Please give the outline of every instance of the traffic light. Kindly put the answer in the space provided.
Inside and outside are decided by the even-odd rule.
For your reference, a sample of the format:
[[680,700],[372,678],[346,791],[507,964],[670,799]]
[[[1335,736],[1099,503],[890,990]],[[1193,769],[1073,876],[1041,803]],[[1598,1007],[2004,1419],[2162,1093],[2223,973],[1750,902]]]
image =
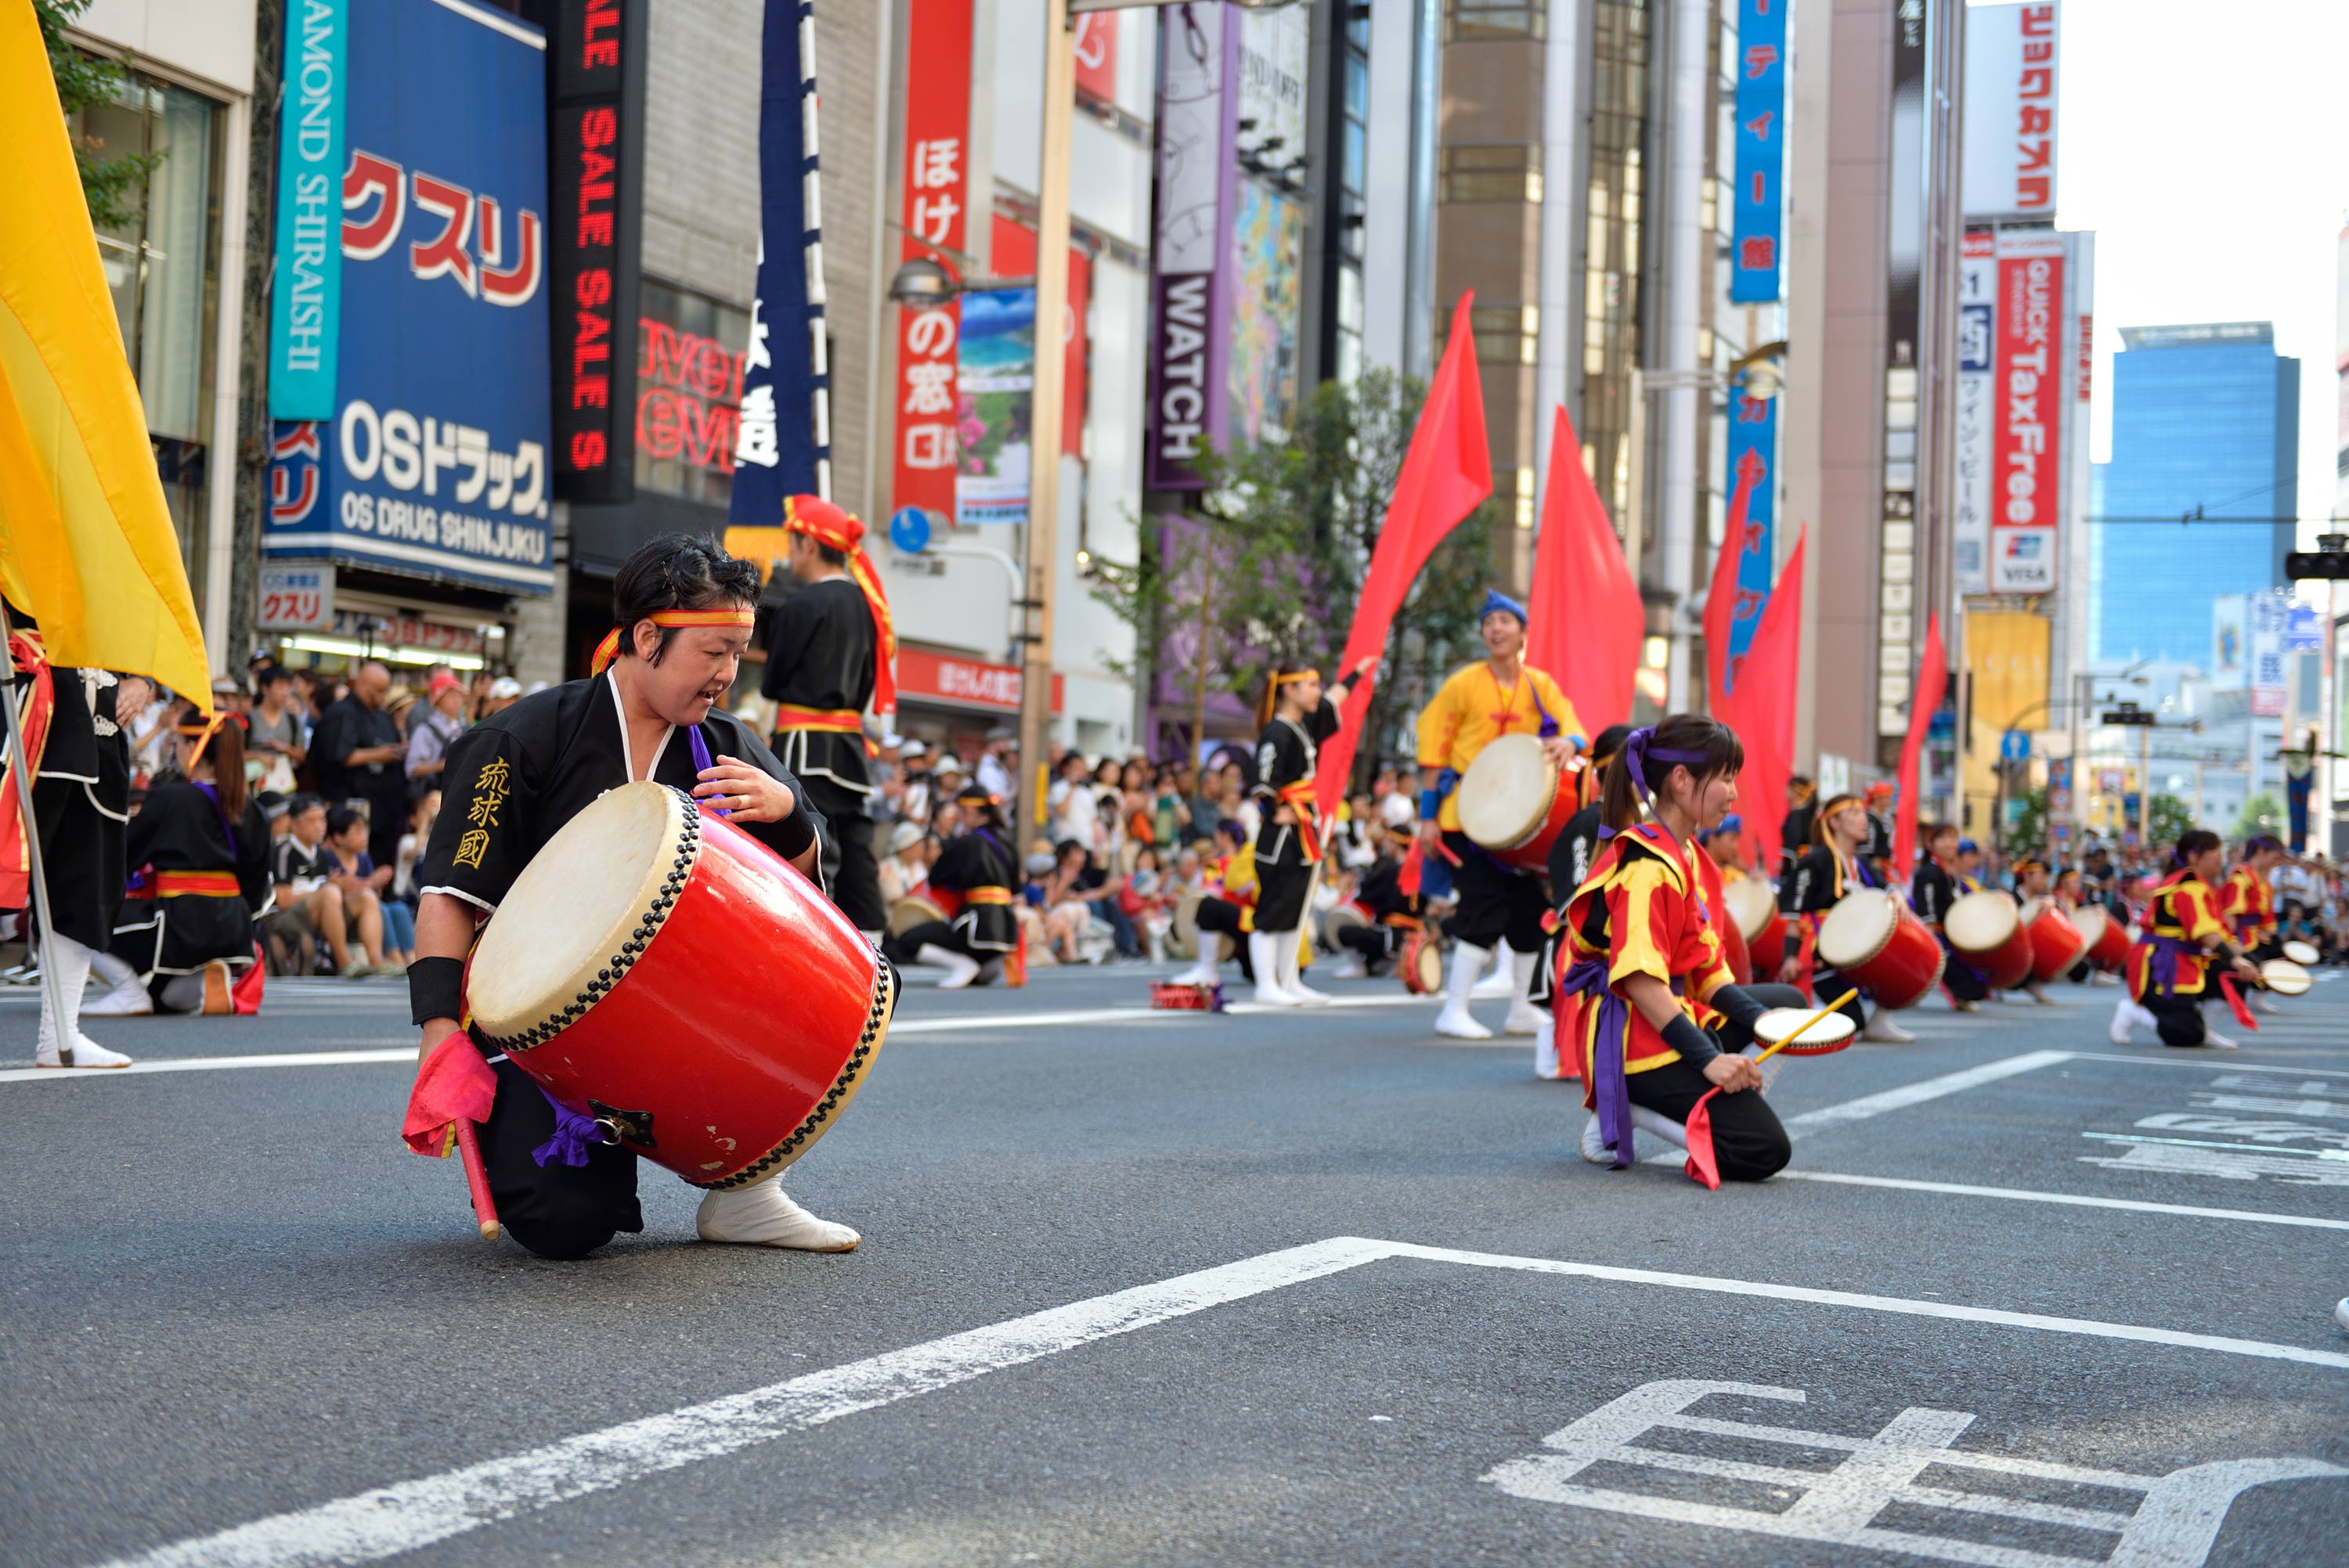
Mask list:
[[2154,727],[2157,722],[2157,716],[2153,711],[2141,708],[2137,704],[2124,702],[2116,709],[2104,712],[2101,716],[2101,723],[2109,726],[2134,727]]
[[2349,580],[2349,552],[2324,551],[2309,552],[2288,552],[2285,558],[2286,576],[2293,580]]

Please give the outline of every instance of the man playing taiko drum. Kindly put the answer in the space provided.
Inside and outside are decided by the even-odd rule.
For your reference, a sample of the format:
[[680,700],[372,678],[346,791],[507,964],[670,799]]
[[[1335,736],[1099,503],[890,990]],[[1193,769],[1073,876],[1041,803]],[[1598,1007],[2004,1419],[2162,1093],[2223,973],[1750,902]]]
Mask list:
[[[409,967],[411,1010],[428,1058],[464,1016],[463,963],[483,922],[543,846],[607,789],[647,779],[689,792],[810,877],[816,876],[823,820],[807,804],[795,779],[746,726],[715,706],[735,682],[760,585],[755,565],[729,556],[712,538],[665,535],[637,549],[615,579],[615,630],[595,655],[593,676],[534,694],[467,731],[449,747],[442,809],[418,872],[417,962]],[[526,1247],[546,1258],[574,1259],[643,1224],[636,1191],[637,1157],[608,1142],[557,1153],[554,1103],[508,1058],[495,1055],[496,1101],[479,1135],[499,1221]],[[772,1180],[703,1198],[696,1222],[703,1240],[826,1251],[854,1249],[858,1233],[801,1210]]]

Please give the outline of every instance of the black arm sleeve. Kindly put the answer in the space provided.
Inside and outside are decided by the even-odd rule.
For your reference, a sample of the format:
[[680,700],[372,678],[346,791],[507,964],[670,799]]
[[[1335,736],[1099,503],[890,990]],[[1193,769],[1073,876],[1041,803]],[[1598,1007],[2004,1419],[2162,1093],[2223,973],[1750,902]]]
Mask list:
[[1664,1043],[1677,1051],[1684,1063],[1699,1069],[1721,1053],[1708,1034],[1682,1012],[1675,1016],[1660,1033]]
[[1707,1005],[1732,1022],[1750,1028],[1754,1022],[1769,1010],[1741,987],[1733,983],[1721,985],[1706,999]]
[[271,840],[265,815],[256,801],[248,800],[243,820],[234,834],[240,891],[249,908],[258,911],[267,908],[274,897],[270,873]]

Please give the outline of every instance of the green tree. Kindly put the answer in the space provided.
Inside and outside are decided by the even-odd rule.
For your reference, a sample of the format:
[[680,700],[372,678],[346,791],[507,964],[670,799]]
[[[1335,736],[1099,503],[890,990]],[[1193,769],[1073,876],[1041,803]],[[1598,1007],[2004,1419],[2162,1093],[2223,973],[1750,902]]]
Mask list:
[[[1207,450],[1198,463],[1206,486],[1195,509],[1179,521],[1141,530],[1141,555],[1133,566],[1103,565],[1094,594],[1134,628],[1143,661],[1156,656],[1169,685],[1185,694],[1194,731],[1209,697],[1225,692],[1252,705],[1273,662],[1291,657],[1310,661],[1334,680],[1361,584],[1424,393],[1422,382],[1374,368],[1351,384],[1324,383],[1302,406],[1286,439]],[[1429,559],[1397,616],[1366,727],[1362,766],[1371,766],[1379,750],[1399,748],[1399,717],[1421,704],[1453,666],[1476,647],[1475,614],[1487,576],[1497,510],[1489,502],[1457,528]]]
[[2148,829],[2153,844],[2175,843],[2178,838],[2197,826],[2193,811],[2188,803],[2172,795],[2157,793],[2150,801]]
[[[33,9],[44,40],[63,112],[69,123],[79,111],[115,103],[129,78],[128,63],[85,56],[65,36],[66,30],[94,0],[33,0]],[[131,152],[106,158],[103,138],[79,134],[71,139],[92,225],[99,229],[128,227],[137,221],[148,176],[168,156],[162,152]]]
[[2041,788],[2008,799],[2011,820],[1998,824],[1998,842],[2002,852],[2010,856],[2029,852],[2042,852],[2047,841],[2048,822],[2046,789]]
[[2273,793],[2265,791],[2251,796],[2234,827],[2234,837],[2242,838],[2263,833],[2279,834],[2286,820],[2286,807]]

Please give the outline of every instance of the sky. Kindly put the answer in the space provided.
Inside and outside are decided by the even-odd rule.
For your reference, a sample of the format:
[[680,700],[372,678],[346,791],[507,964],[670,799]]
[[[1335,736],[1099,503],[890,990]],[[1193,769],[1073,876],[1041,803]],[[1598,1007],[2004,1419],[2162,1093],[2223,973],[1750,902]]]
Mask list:
[[2097,357],[2092,456],[2101,462],[2109,453],[2111,359],[2123,326],[2220,321],[2272,321],[2278,353],[2302,360],[2299,515],[2304,542],[2333,509],[2338,396],[2335,367],[2336,243],[2349,210],[2349,0],[2062,0],[2057,226],[2096,232],[2095,316]]

